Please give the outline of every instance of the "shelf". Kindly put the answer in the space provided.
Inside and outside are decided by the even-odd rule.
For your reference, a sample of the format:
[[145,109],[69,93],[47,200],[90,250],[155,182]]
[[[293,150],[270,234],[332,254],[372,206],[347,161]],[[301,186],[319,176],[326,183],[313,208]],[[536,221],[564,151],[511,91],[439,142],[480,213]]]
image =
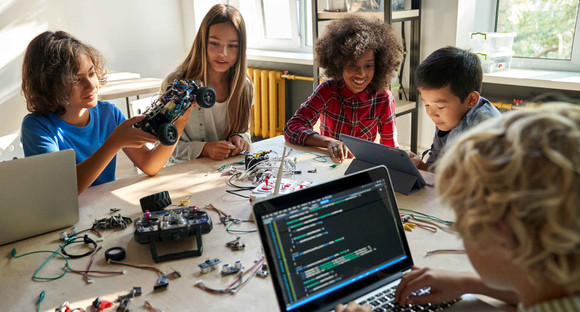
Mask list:
[[[419,18],[419,10],[415,9],[416,10],[410,10],[392,11],[392,20],[401,20],[408,19]],[[318,20],[330,20],[343,18],[345,14],[347,14],[351,12],[318,12]],[[367,18],[382,19],[384,18],[384,12],[353,12],[356,14],[363,16]]]
[[408,101],[396,99],[395,104],[395,112],[396,116],[398,116],[413,112],[417,107],[417,106],[416,102],[412,101]]

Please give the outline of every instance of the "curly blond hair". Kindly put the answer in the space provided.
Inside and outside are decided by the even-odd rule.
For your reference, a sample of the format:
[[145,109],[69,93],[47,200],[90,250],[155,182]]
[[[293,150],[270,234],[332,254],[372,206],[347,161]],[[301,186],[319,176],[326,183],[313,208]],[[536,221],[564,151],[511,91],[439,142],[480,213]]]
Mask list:
[[[533,109],[509,112],[497,119],[491,119],[472,129],[450,148],[441,159],[437,169],[436,183],[441,202],[453,208],[456,214],[456,227],[463,239],[483,249],[486,238],[505,243],[514,242],[516,246],[512,252],[513,261],[528,272],[535,283],[550,282],[563,287],[573,293],[580,290],[580,106],[561,103],[549,103]],[[511,237],[502,236],[497,230],[497,225],[504,223]]]

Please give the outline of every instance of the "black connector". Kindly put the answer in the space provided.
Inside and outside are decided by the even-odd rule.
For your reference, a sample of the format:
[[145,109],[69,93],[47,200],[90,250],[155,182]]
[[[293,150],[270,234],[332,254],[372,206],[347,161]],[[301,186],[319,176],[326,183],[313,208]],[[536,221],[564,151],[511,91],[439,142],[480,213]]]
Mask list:
[[166,289],[168,286],[168,277],[164,275],[163,275],[159,277],[159,278],[154,286],[154,290]]

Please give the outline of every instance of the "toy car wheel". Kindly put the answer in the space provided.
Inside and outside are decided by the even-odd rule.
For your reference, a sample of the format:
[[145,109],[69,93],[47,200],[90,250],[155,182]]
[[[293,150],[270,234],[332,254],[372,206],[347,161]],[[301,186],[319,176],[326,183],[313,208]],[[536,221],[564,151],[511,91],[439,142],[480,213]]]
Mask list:
[[162,210],[164,208],[169,206],[172,202],[170,197],[168,191],[165,191],[157,193],[141,198],[140,200],[140,204],[143,212],[147,211],[147,210],[151,212],[156,211]]
[[215,103],[216,99],[216,94],[213,88],[209,87],[205,86],[207,87],[202,87],[198,89],[196,96],[196,100],[198,105],[203,108],[208,108],[212,107]]
[[159,128],[157,134],[158,132],[158,137],[160,141],[163,145],[168,145],[168,146],[172,145],[176,143],[178,139],[178,132],[175,126],[171,123],[163,123]]

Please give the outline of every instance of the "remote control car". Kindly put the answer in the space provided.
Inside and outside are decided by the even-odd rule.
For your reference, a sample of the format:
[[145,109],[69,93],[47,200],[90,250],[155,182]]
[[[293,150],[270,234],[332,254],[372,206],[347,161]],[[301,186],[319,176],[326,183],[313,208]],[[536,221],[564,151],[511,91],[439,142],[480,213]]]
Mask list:
[[189,108],[195,99],[198,105],[203,108],[210,108],[215,104],[216,98],[216,94],[213,88],[207,86],[201,87],[193,80],[175,79],[167,88],[164,94],[160,95],[147,109],[145,112],[146,117],[141,121],[134,125],[156,136],[163,145],[172,145],[176,143],[178,139],[178,131],[173,123]]

